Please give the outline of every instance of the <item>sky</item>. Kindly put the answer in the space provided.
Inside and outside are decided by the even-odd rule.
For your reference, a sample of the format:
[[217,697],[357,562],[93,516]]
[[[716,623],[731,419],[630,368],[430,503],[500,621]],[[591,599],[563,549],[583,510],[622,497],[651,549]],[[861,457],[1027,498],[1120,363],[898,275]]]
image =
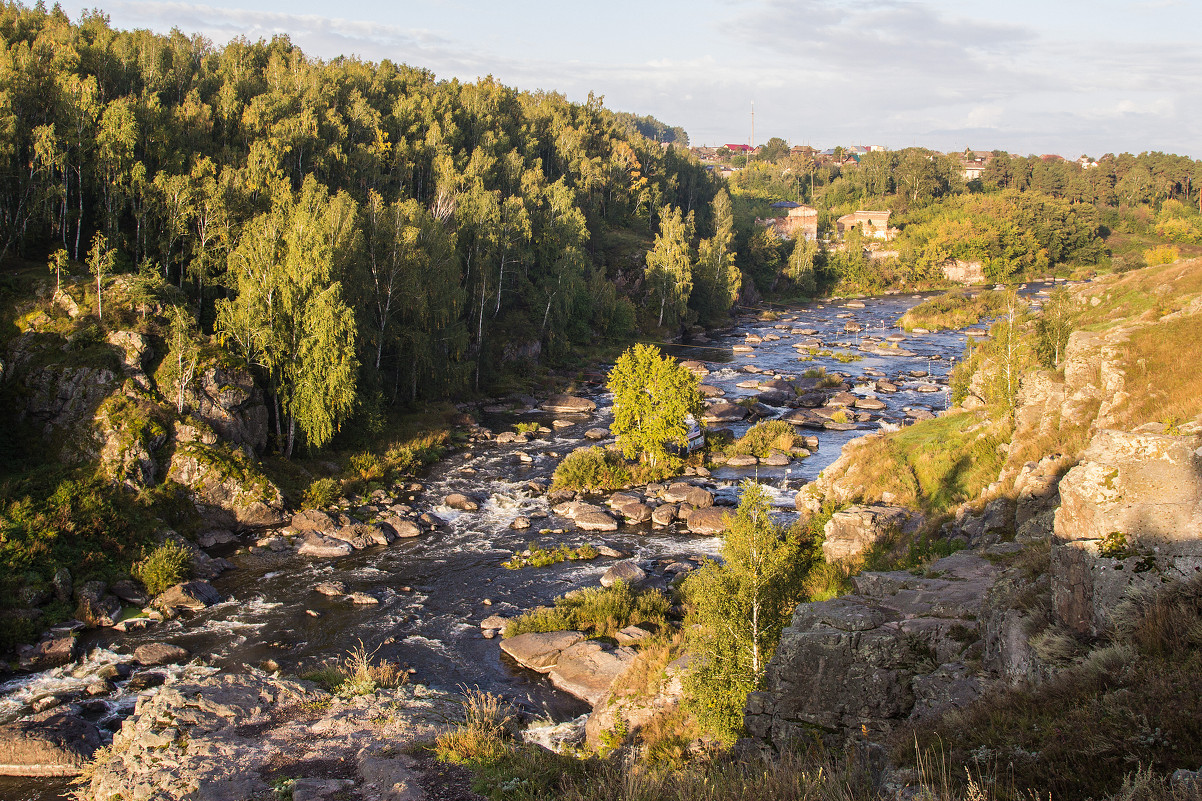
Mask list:
[[202,3],[179,0],[59,0],[74,19],[86,8],[100,7],[117,27],[200,33],[219,45],[239,35],[253,40],[285,33],[309,55],[327,59],[343,55],[374,61],[385,59],[429,69],[439,78],[469,80],[488,74],[516,88],[554,90],[581,102],[593,91],[612,109],[651,115],[687,130],[694,145],[750,142],[753,105],[755,144],[777,135],[791,144],[844,145],[922,146],[945,151],[1002,149],[1017,154],[1057,153],[1067,157],[1156,150],[1202,158],[1202,2],[1198,0],[694,0],[604,0],[597,2],[530,0],[254,0]]

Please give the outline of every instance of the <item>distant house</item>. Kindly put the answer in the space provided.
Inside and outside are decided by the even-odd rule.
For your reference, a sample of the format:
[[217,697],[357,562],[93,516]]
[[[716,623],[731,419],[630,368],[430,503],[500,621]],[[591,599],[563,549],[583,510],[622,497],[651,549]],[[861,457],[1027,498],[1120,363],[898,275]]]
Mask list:
[[750,145],[746,144],[727,144],[723,146],[733,153],[750,153],[754,152],[754,148]]
[[818,209],[788,201],[782,201],[771,206],[775,208],[788,208],[786,217],[774,218],[760,221],[762,225],[770,226],[779,237],[790,239],[800,237],[813,241],[818,238]]
[[808,145],[796,145],[792,147],[790,151],[792,155],[804,156],[808,156],[812,157],[817,151],[812,147]]
[[983,161],[969,160],[964,160],[961,162],[962,174],[965,180],[969,181],[981,179],[986,166]]
[[858,226],[865,237],[890,241],[896,233],[896,229],[889,228],[889,219],[892,211],[873,211],[857,210],[856,212],[839,217],[836,222],[837,232],[842,236],[852,229]]

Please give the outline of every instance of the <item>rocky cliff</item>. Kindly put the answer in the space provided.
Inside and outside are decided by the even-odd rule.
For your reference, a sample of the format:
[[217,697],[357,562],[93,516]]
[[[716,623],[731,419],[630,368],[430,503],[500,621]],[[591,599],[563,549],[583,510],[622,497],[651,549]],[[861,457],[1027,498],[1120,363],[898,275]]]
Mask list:
[[[1184,382],[1172,359],[1142,358],[1134,343],[1177,337],[1181,359],[1199,348],[1179,332],[1202,321],[1202,299],[1184,295],[1165,308],[1165,287],[1149,279],[1119,277],[1073,289],[1086,327],[1070,335],[1060,371],[1034,370],[1024,377],[1014,412],[951,410],[948,415],[987,415],[1008,431],[997,476],[947,516],[947,522],[927,533],[966,549],[910,572],[866,572],[854,577],[850,596],[799,606],[767,671],[766,688],[749,698],[745,723],[751,737],[780,749],[816,736],[838,743],[865,737],[880,743],[899,727],[967,705],[991,688],[1039,684],[1110,636],[1116,610],[1126,600],[1202,572],[1202,401],[1171,390]],[[798,495],[797,506],[805,514],[840,507],[827,526],[827,558],[855,558],[881,539],[896,538],[916,510],[881,489],[863,455],[876,452],[876,436],[849,443],[840,459]],[[1162,298],[1149,311],[1140,298]]]

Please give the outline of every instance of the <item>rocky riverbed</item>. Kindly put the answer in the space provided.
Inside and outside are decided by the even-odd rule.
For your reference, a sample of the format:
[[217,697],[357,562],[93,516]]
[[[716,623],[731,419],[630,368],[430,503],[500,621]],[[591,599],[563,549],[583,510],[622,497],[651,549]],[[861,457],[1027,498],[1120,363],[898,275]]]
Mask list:
[[[198,600],[182,613],[158,614],[152,623],[62,632],[42,647],[67,666],[8,678],[0,687],[0,723],[12,727],[64,715],[94,726],[97,742],[108,742],[135,707],[187,684],[240,676],[251,666],[296,673],[339,658],[359,642],[413,671],[414,678],[444,692],[464,684],[504,695],[533,715],[560,722],[584,714],[606,689],[585,669],[552,681],[505,655],[494,636],[500,621],[582,586],[596,585],[613,569],[663,583],[719,551],[720,513],[737,502],[737,482],[750,477],[766,485],[783,515],[792,513],[794,492],[837,458],[844,442],[864,432],[931,416],[946,405],[946,375],[966,340],[962,332],[902,335],[893,323],[918,298],[893,297],[790,308],[773,320],[741,319],[735,329],[700,344],[669,349],[703,377],[710,425],[730,428],[737,435],[759,419],[785,418],[813,437],[801,452],[730,461],[685,477],[679,486],[642,487],[612,498],[575,498],[546,491],[558,460],[578,446],[609,441],[610,399],[601,387],[586,387],[567,399],[507,398],[465,410],[481,419],[469,442],[416,482],[296,515],[288,526],[257,536],[218,531],[207,534],[203,558],[216,562],[210,584],[178,590]],[[597,559],[509,571],[500,564],[529,543],[598,546]],[[590,663],[620,664],[626,652],[573,642],[561,648]],[[176,645],[175,665],[147,664],[136,657],[138,647],[152,644]],[[29,786],[8,786],[0,798],[33,798]],[[517,422],[541,424],[539,434],[514,433]],[[823,367],[836,380],[820,382],[805,371]],[[118,590],[92,587],[100,603]]]

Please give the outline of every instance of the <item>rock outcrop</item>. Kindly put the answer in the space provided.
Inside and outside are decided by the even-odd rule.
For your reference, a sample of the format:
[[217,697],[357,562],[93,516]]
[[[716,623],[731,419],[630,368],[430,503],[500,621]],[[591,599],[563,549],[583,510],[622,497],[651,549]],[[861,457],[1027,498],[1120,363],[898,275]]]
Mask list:
[[831,562],[859,555],[877,541],[898,534],[911,518],[911,513],[904,508],[880,505],[861,506],[853,505],[834,514],[824,527],[823,553],[826,560]]
[[349,797],[413,801],[427,797],[421,789],[421,770],[416,761],[404,754],[405,746],[430,739],[461,715],[458,699],[414,685],[347,700],[332,698],[312,685],[255,673],[244,675],[219,674],[169,686],[139,698],[134,715],[124,722],[110,749],[97,761],[82,796],[91,799],[121,798],[130,801],[191,799],[208,800],[270,797],[281,776],[289,778],[293,797],[320,790]]
[[82,771],[102,742],[99,730],[95,725],[76,716],[59,712],[54,712],[17,722],[0,725],[0,775],[42,777],[76,775]]
[[594,706],[600,702],[616,678],[624,672],[634,660],[635,652],[629,647],[608,648],[595,640],[586,640],[581,632],[562,631],[546,633],[527,633],[504,640],[500,648],[523,667],[545,673],[555,686]]
[[1059,481],[1061,504],[1056,512],[1052,554],[1053,602],[1058,619],[1076,633],[1097,636],[1109,629],[1109,615],[1128,592],[1196,574],[1202,567],[1202,446],[1201,438],[1104,430],[1095,435],[1078,464]]
[[864,573],[854,578],[856,594],[799,606],[767,670],[766,690],[749,695],[745,723],[750,735],[782,748],[817,734],[839,743],[845,734],[866,727],[872,737],[884,734],[905,721],[971,702],[980,691],[980,681],[967,666],[981,657],[977,619],[987,592],[1002,570],[978,554],[961,552],[932,563],[922,576],[906,571]]

